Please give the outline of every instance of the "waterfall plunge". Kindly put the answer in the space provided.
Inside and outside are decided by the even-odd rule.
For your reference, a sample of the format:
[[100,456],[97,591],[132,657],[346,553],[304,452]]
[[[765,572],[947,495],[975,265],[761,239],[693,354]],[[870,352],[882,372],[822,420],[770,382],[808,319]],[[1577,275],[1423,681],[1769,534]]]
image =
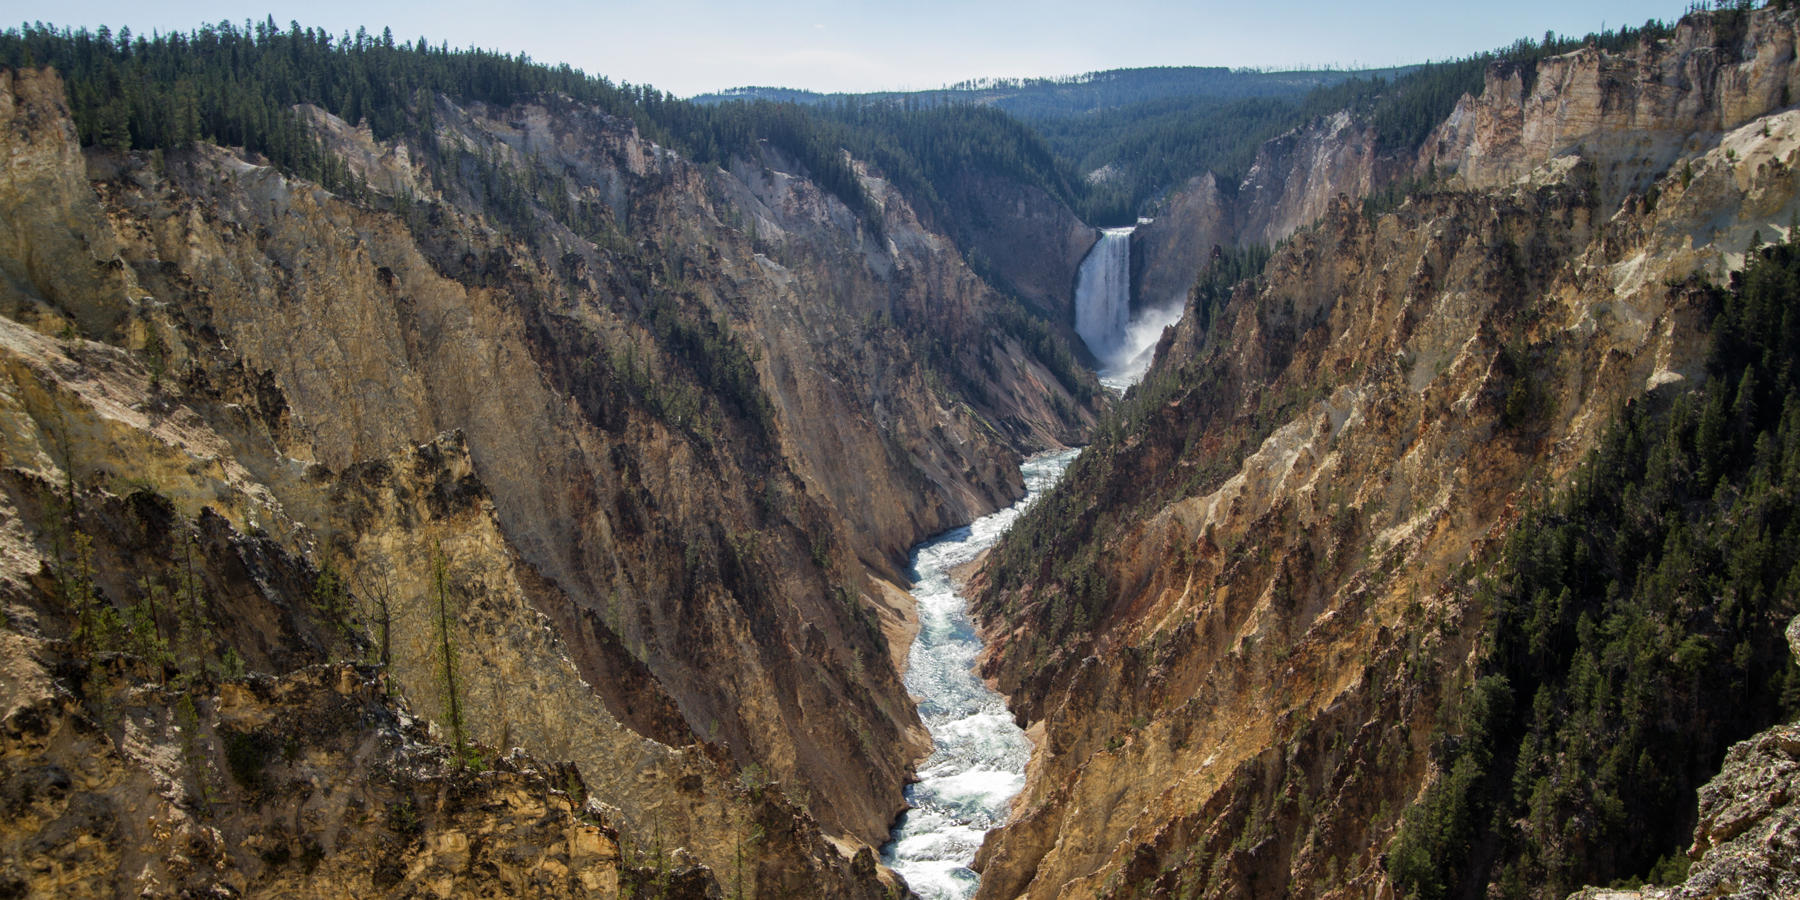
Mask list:
[[1164,328],[1178,320],[1183,312],[1181,302],[1141,310],[1134,319],[1130,307],[1130,238],[1135,227],[1106,228],[1079,268],[1075,296],[1076,330],[1100,364],[1099,378],[1106,387],[1121,391],[1140,380],[1152,361],[1155,346]]
[[1130,306],[1130,237],[1134,227],[1105,229],[1079,268],[1075,298],[1077,331],[1103,367],[1109,366],[1121,350],[1129,320]]

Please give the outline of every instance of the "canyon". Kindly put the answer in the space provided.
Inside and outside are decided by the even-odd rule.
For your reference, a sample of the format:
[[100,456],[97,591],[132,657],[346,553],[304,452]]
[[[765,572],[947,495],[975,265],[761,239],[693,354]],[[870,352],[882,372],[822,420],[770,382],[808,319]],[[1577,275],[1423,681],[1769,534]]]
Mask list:
[[[1134,229],[1094,229],[1045,188],[975,164],[926,203],[873,161],[841,151],[854,196],[775,141],[714,165],[660,144],[629,117],[555,91],[504,104],[421,91],[423,131],[384,134],[308,103],[295,114],[348,184],[332,191],[248,150],[200,140],[167,152],[82,145],[63,74],[43,66],[0,70],[0,803],[0,894],[428,895],[886,897],[907,893],[889,828],[935,785],[909,654],[925,616],[912,595],[916,544],[974,521],[1019,523],[959,576],[984,643],[977,665],[1027,738],[988,755],[1029,758],[1019,796],[954,823],[964,844],[1004,818],[975,854],[980,897],[1398,896],[1390,857],[1408,813],[1448,777],[1444,746],[1482,670],[1487,607],[1475,585],[1524,514],[1569,485],[1622,410],[1705,382],[1712,287],[1800,222],[1800,26],[1789,9],[1689,14],[1665,36],[1492,66],[1420,145],[1394,147],[1354,109],[1320,116],[1261,146],[1241,183],[1194,175]],[[1698,896],[1729,879],[1792,886],[1777,848],[1792,812],[1777,796],[1796,776],[1791,725],[1746,739],[1697,811],[1692,883],[1646,896]],[[1025,458],[1081,446],[1061,483],[1021,513]],[[1215,285],[1225,257],[1268,246],[1260,275]],[[1089,283],[1113,285],[1108,309],[1077,308]],[[1388,208],[1371,198],[1400,183],[1414,186]]]

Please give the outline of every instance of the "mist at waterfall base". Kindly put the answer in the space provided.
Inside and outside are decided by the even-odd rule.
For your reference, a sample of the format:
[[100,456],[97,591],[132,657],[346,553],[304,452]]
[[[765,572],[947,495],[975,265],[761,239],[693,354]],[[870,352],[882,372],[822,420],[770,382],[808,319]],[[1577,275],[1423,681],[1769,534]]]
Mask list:
[[1106,228],[1078,270],[1075,301],[1076,330],[1100,364],[1098,375],[1103,385],[1119,393],[1141,379],[1153,360],[1155,347],[1165,327],[1179,321],[1185,305],[1178,300],[1158,306],[1147,307],[1132,316],[1130,296],[1130,238],[1135,227]]
[[1004,823],[1012,798],[1023,788],[1031,747],[999,696],[976,677],[973,670],[981,644],[966,611],[966,600],[957,593],[949,571],[973,559],[998,540],[1024,510],[1057,481],[1077,453],[1076,449],[1034,456],[1021,465],[1028,494],[1016,504],[918,546],[913,552],[913,589],[921,630],[911,650],[904,684],[919,703],[919,714],[935,740],[932,754],[918,769],[918,781],[906,789],[906,800],[913,807],[900,818],[883,853],[884,862],[904,877],[914,892],[927,899],[972,897],[980,879],[969,867],[987,831]]

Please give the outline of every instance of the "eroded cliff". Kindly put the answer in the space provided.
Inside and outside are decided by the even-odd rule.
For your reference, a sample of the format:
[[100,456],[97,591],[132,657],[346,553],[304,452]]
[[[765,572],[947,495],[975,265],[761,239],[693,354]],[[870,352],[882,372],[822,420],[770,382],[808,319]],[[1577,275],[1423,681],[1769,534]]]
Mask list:
[[[1653,390],[1679,391],[1702,375],[1708,302],[1684,278],[1723,279],[1755,239],[1784,237],[1800,202],[1793,176],[1800,122],[1776,89],[1727,92],[1716,87],[1792,56],[1792,15],[1769,10],[1723,46],[1703,15],[1669,38],[1617,56],[1586,50],[1546,63],[1524,131],[1547,128],[1583,59],[1605,58],[1593,71],[1633,73],[1615,92],[1668,95],[1671,107],[1712,107],[1721,95],[1754,97],[1708,127],[1638,123],[1627,104],[1601,107],[1593,131],[1646,147],[1681,132],[1674,159],[1558,141],[1504,150],[1506,177],[1457,181],[1374,218],[1344,197],[1277,251],[1260,277],[1245,283],[1210,317],[1190,313],[1160,347],[1156,365],[1055,491],[1004,541],[979,578],[978,612],[993,640],[984,666],[1039,738],[1027,787],[1012,821],[982,849],[983,896],[1382,896],[1394,891],[1385,853],[1406,808],[1441,777],[1439,735],[1466,704],[1485,625],[1472,582],[1522,508],[1562,485],[1624,404]],[[1711,79],[1665,84],[1658,60],[1713,60]],[[1315,183],[1330,185],[1341,156],[1324,154]],[[1284,215],[1272,210],[1246,228],[1253,238]],[[1355,195],[1366,161],[1339,193]]]
[[[161,655],[187,679],[246,671],[280,675],[343,657],[363,657],[452,744],[571,762],[625,845],[623,858],[543,889],[550,893],[609,890],[613,873],[689,859],[698,888],[775,896],[883,893],[868,846],[882,841],[925,737],[897,675],[911,612],[893,585],[911,543],[1016,497],[1019,453],[1078,440],[1092,421],[1093,388],[1037,357],[1041,349],[1003,325],[1018,315],[877,173],[855,164],[879,220],[857,215],[773,148],[728,170],[698,166],[642,138],[631,124],[554,94],[499,107],[421,94],[430,131],[384,140],[315,108],[302,119],[351,176],[348,196],[282,173],[252,155],[203,143],[156,154],[80,150],[55,73],[0,72],[4,299],[6,542],[4,585],[18,651],[52,668],[54,640],[76,640],[76,651]],[[228,727],[197,680],[185,694],[211,728]],[[196,825],[233,839],[261,825],[196,816]],[[244,890],[273,890],[281,881],[240,859]],[[82,875],[123,884],[137,873],[105,860]],[[458,840],[427,815],[427,845]],[[443,890],[504,890],[500,875]],[[328,868],[349,839],[319,843]]]
[[[20,646],[23,637],[9,633],[7,681],[11,689],[3,737],[7,762],[4,881],[17,896],[104,896],[125,890],[145,896],[221,895],[352,896],[406,889],[423,896],[614,896],[645,877],[626,863],[603,806],[589,800],[573,766],[544,769],[522,754],[502,758],[485,771],[462,767],[380,688],[373,668],[314,665],[275,679],[266,676],[170,689],[128,656],[65,658],[61,672],[32,669],[28,663],[70,648]],[[692,863],[663,874],[671,884],[693,879]]]
[[1134,233],[1133,304],[1159,306],[1182,301],[1196,276],[1209,262],[1214,249],[1275,245],[1301,227],[1318,219],[1342,196],[1361,198],[1389,185],[1412,168],[1413,153],[1381,149],[1374,129],[1356,113],[1341,111],[1304,124],[1258,147],[1252,166],[1239,184],[1223,184],[1212,172],[1199,175],[1172,189],[1159,214]]

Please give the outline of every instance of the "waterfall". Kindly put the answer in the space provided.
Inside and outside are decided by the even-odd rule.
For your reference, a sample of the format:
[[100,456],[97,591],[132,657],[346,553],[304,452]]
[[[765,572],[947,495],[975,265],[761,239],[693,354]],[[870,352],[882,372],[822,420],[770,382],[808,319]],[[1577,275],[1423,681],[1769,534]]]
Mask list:
[[1120,392],[1141,379],[1151,363],[1155,346],[1165,327],[1177,321],[1184,310],[1180,299],[1160,307],[1146,307],[1133,316],[1130,306],[1130,239],[1135,227],[1106,228],[1079,268],[1075,296],[1076,330],[1100,364],[1099,372],[1101,384]]
[[1104,369],[1109,367],[1122,349],[1130,316],[1130,238],[1134,227],[1106,228],[1079,268],[1075,299],[1077,331]]

